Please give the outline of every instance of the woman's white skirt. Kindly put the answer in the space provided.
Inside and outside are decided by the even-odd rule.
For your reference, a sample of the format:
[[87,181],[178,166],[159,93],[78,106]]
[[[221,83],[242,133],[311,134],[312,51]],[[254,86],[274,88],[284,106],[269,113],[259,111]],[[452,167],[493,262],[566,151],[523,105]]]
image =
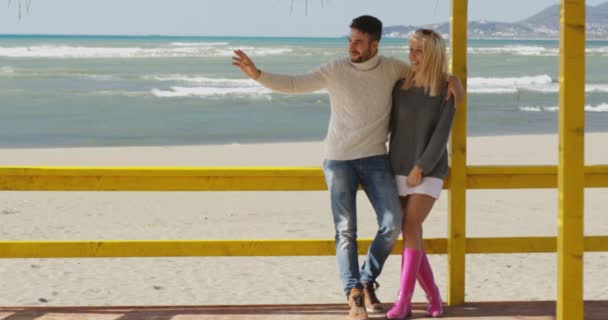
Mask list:
[[437,200],[439,198],[444,182],[443,180],[438,178],[432,177],[424,177],[419,185],[412,187],[408,187],[406,182],[407,180],[407,176],[400,175],[396,175],[395,178],[398,191],[399,195],[403,197],[412,194],[424,194],[432,197]]

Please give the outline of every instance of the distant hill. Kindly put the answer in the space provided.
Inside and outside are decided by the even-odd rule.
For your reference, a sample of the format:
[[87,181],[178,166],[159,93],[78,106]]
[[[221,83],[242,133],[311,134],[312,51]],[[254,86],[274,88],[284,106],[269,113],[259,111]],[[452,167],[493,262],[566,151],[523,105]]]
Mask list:
[[[471,21],[468,25],[468,36],[472,38],[526,39],[534,38],[555,39],[559,37],[559,21],[560,9],[559,5],[553,5],[526,19],[515,23],[487,21],[483,20],[479,21]],[[608,39],[608,1],[599,5],[586,7],[586,35],[587,39]],[[436,30],[445,35],[449,34],[449,22],[427,25],[423,26],[389,26],[384,28],[384,36],[389,37],[406,38],[410,34],[420,27],[431,28]]]

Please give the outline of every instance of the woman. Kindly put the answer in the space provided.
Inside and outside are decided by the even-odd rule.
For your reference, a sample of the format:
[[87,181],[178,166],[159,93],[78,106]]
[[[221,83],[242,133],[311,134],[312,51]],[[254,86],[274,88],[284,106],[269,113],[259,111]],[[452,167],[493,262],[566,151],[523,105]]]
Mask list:
[[404,216],[403,233],[403,249],[400,288],[397,300],[392,308],[387,314],[387,319],[405,319],[411,315],[411,300],[417,278],[429,301],[428,315],[434,317],[442,316],[442,303],[438,288],[435,284],[432,271],[423,247],[422,236],[422,224],[439,196],[448,171],[447,144],[454,114],[454,104],[452,99],[446,101],[447,79],[447,58],[445,42],[439,33],[426,29],[420,29],[409,39],[409,55],[412,71],[408,78],[398,81],[393,91],[393,107],[391,123],[391,137],[389,154],[396,181]]

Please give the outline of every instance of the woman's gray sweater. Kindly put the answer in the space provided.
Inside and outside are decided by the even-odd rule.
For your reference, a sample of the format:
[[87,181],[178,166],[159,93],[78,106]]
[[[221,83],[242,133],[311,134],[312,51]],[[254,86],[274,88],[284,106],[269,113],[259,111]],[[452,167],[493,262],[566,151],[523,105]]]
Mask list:
[[416,164],[422,169],[423,177],[433,177],[444,179],[448,173],[448,160],[447,145],[455,111],[453,98],[447,101],[445,99],[447,92],[447,82],[444,86],[440,95],[433,97],[426,94],[424,88],[413,87],[406,90],[402,90],[403,80],[399,80],[393,90],[390,143],[389,156],[394,174],[407,176]]

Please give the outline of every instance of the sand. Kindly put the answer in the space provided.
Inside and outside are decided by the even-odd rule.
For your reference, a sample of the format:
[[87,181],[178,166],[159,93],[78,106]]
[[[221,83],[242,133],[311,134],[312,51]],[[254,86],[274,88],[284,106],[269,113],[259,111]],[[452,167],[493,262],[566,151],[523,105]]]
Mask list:
[[[228,257],[222,258],[32,259],[0,259],[0,306],[73,305],[172,305],[311,303],[337,303],[345,302],[334,257]],[[333,229],[327,191],[319,192],[0,192],[0,240],[188,239],[333,239]],[[133,166],[319,166],[322,161],[322,146],[320,142],[203,146],[105,148],[31,149],[0,149],[0,165]],[[557,232],[557,191],[543,190],[500,190],[468,191],[467,237],[511,236],[555,236]],[[555,300],[557,263],[555,254],[467,255],[466,299],[470,301],[533,300]],[[468,164],[557,164],[557,135],[529,135],[521,136],[474,137],[468,139]],[[608,253],[585,253],[585,300],[608,300]],[[608,235],[606,212],[608,189],[587,189],[585,193],[585,235]],[[444,192],[425,223],[425,238],[445,238],[447,227],[447,193]],[[388,303],[397,296],[399,257],[391,255],[380,278],[379,298]],[[586,134],[586,164],[608,164],[607,133]],[[359,193],[359,237],[371,238],[376,228],[373,212],[364,194]],[[447,261],[446,255],[432,255],[430,259],[441,291],[445,298]],[[414,301],[425,301],[421,290],[417,288]]]

